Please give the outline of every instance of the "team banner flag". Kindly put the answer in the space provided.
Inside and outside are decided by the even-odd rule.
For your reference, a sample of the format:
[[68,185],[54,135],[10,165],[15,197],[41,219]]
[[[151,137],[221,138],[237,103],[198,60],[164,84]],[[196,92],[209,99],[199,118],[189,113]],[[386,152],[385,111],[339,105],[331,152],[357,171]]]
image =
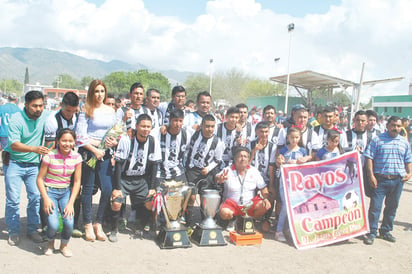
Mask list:
[[368,233],[368,224],[367,211],[365,207],[365,196],[363,184],[362,166],[358,152],[348,152],[334,159],[297,165],[284,165],[281,169],[285,195],[290,231],[295,245],[297,249],[303,249],[322,246],[345,240]]

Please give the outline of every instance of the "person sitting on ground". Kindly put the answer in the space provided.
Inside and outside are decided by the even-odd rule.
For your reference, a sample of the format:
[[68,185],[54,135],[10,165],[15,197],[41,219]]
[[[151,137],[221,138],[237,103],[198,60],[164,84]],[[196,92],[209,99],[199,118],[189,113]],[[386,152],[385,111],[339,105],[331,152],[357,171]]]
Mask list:
[[271,208],[271,204],[269,200],[269,192],[265,183],[258,169],[249,165],[250,157],[250,149],[243,147],[238,147],[234,152],[234,162],[231,166],[226,168],[214,177],[218,184],[224,184],[223,202],[221,206],[219,215],[222,220],[229,220],[229,225],[227,226],[227,230],[233,230],[235,221],[234,217],[246,215],[242,211],[243,208],[251,203],[254,203],[248,211],[248,215],[256,219],[261,217]]

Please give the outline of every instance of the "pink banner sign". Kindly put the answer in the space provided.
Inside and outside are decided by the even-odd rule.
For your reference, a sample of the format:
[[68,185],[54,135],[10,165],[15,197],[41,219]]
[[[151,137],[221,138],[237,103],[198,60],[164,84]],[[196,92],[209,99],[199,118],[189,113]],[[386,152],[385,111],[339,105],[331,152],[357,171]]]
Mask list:
[[361,162],[358,152],[349,152],[334,159],[297,165],[282,165],[282,179],[284,187],[287,210],[290,229],[295,246],[299,249],[303,249],[327,245],[362,235],[368,232],[368,224],[367,211],[365,207],[365,195],[363,185],[363,176]]

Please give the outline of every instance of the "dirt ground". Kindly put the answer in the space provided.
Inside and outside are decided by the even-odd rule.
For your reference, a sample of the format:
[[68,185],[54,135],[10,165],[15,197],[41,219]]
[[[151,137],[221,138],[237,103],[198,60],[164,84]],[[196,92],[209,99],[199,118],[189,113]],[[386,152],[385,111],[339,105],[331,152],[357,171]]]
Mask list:
[[[377,238],[372,246],[365,246],[361,239],[353,239],[340,243],[324,247],[300,251],[295,248],[292,243],[288,244],[275,241],[273,233],[265,234],[261,245],[247,246],[236,246],[229,242],[227,246],[215,247],[199,247],[193,244],[192,248],[161,250],[152,239],[141,239],[130,233],[120,233],[118,243],[104,242],[88,242],[80,238],[73,238],[70,243],[70,247],[75,255],[71,258],[66,258],[59,254],[48,256],[43,255],[42,249],[46,244],[35,244],[23,236],[20,245],[16,247],[12,247],[7,244],[7,236],[4,217],[5,202],[4,185],[4,178],[0,177],[0,265],[1,273],[212,273],[365,273],[412,273],[412,215],[411,211],[412,191],[412,184],[406,182],[395,222],[393,234],[399,240],[394,244]],[[22,191],[21,213],[23,232],[26,220],[25,207],[27,203],[26,194]],[[223,233],[228,241],[228,232]],[[93,201],[98,201],[96,196]]]

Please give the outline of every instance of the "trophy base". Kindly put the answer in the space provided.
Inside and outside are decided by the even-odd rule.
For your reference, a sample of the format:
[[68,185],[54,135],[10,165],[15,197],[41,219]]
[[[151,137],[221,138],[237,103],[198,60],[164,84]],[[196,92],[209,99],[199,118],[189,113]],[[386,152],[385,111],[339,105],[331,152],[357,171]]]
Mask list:
[[162,227],[159,232],[157,239],[158,244],[161,249],[185,248],[191,247],[192,246],[189,240],[189,238],[186,229],[180,228],[182,229],[170,229]]
[[230,241],[234,244],[238,246],[249,245],[260,245],[262,242],[263,236],[261,233],[257,232],[253,233],[255,234],[251,234],[243,235],[238,233],[234,231],[232,232],[230,232]]
[[254,221],[252,217],[238,216],[236,222],[236,229],[237,233],[244,235],[255,234]]
[[216,228],[205,228],[200,225],[196,225],[192,235],[191,234],[191,239],[196,245],[201,246],[222,246],[227,245],[227,244],[224,239],[221,227],[217,226]]

